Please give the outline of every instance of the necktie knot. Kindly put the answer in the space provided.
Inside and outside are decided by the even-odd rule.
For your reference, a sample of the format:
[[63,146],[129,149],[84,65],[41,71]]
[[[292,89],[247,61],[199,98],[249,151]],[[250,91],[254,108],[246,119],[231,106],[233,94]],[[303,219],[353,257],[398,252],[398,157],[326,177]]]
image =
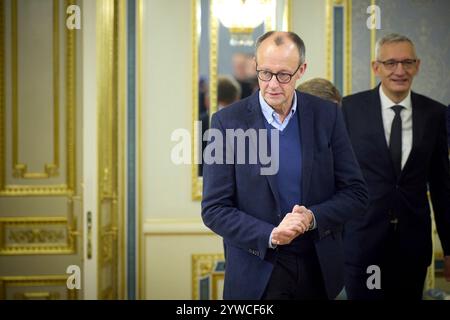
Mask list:
[[395,113],[396,116],[398,116],[404,107],[400,105],[395,105],[391,107]]

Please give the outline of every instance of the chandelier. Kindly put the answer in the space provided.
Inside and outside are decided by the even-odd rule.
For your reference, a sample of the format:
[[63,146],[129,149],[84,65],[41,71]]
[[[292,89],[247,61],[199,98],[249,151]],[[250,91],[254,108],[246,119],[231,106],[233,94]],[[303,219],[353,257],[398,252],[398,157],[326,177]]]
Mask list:
[[271,12],[273,4],[271,0],[215,0],[213,9],[215,16],[218,18],[224,27],[228,28],[230,35],[230,45],[235,46],[241,45],[249,46],[253,45],[254,41],[252,36],[254,29],[263,23],[265,19]]

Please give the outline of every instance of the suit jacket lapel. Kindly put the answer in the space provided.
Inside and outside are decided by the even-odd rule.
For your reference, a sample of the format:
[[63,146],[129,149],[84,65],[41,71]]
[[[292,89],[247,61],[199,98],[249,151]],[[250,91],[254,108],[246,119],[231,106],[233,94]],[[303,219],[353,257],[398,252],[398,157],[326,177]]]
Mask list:
[[367,106],[366,111],[369,119],[373,119],[373,121],[369,121],[370,127],[368,131],[374,133],[374,141],[376,149],[380,151],[380,160],[384,160],[384,162],[391,172],[391,176],[395,177],[396,173],[393,165],[388,143],[386,140],[385,130],[383,122],[381,101],[379,94],[379,90],[380,84],[374,89],[372,91],[372,95],[370,98],[370,102]]
[[382,150],[382,153],[389,161],[392,164],[388,143],[386,140],[385,130],[383,122],[382,112],[381,107],[382,109],[379,93],[379,86],[374,89],[371,99],[371,102],[367,111],[369,115],[368,118],[375,120],[371,122],[373,125],[372,129],[376,134],[377,139],[376,144],[380,147],[379,150]]
[[312,109],[304,95],[297,93],[297,107],[298,115],[300,123],[301,143],[302,153],[302,200],[303,204],[308,204],[308,192],[312,169],[314,154],[314,114]]
[[[247,118],[246,116],[246,121],[248,128],[256,129],[258,134],[260,129],[266,129],[264,122],[264,117],[260,108],[259,99],[259,94],[257,91],[249,100]],[[275,175],[265,175],[268,181],[271,190],[274,196],[278,210],[281,211],[280,206],[278,187]],[[253,141],[253,150],[259,150],[258,146],[256,145],[257,141]],[[258,156],[258,164],[261,168],[260,160]],[[269,131],[268,136],[271,135]],[[266,149],[270,150],[269,148]],[[269,143],[269,141],[266,142]]]

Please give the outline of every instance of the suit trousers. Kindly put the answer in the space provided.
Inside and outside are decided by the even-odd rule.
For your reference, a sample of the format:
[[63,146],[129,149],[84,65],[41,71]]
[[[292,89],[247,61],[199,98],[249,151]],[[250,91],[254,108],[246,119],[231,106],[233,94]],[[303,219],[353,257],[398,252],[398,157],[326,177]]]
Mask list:
[[379,262],[381,281],[381,288],[368,289],[367,280],[373,273],[367,273],[367,266],[361,267],[346,265],[346,277],[345,282],[347,295],[350,300],[421,300],[422,298],[424,283],[427,271],[427,266],[421,265],[413,265],[403,253],[399,239],[400,235],[398,225],[391,224],[387,241],[386,251],[384,253],[383,259]]
[[319,263],[315,250],[309,253],[300,255],[285,251],[279,250],[274,268],[267,286],[262,298],[264,300],[326,300],[327,296]]

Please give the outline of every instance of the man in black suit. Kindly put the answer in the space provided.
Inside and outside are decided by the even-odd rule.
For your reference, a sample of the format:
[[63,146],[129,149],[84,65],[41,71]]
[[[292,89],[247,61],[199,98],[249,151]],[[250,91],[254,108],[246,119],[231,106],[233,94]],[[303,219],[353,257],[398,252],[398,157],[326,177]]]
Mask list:
[[447,109],[447,124],[448,140],[448,144],[450,150],[450,104]]
[[370,202],[367,214],[352,220],[345,226],[344,239],[346,270],[345,281],[349,299],[421,299],[425,277],[432,255],[432,242],[430,210],[427,193],[427,185],[430,192],[438,232],[445,256],[444,271],[446,278],[450,282],[450,180],[446,125],[446,107],[429,98],[411,91],[412,80],[419,70],[420,62],[416,55],[414,45],[407,37],[391,33],[379,40],[376,46],[376,61],[372,61],[372,68],[381,81],[380,85],[374,89],[343,98],[343,111],[351,141],[369,189]]

